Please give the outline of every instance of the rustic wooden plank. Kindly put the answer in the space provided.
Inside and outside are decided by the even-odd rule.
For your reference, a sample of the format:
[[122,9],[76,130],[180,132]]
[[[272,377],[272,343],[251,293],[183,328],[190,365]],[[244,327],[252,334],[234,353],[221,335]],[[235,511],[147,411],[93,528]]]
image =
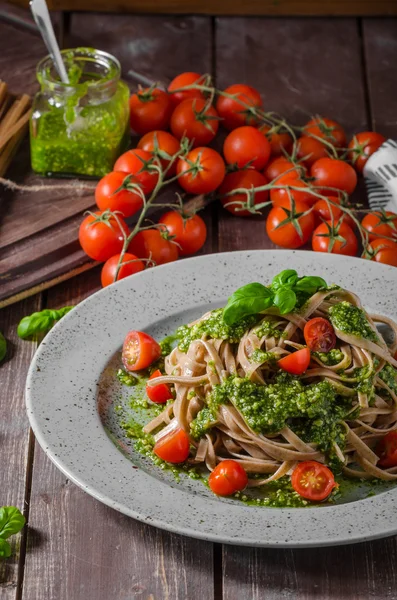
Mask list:
[[[0,365],[0,460],[2,467],[0,471],[0,505],[15,505],[26,513],[25,498],[25,480],[29,455],[29,426],[24,403],[24,388],[27,371],[36,347],[36,343],[20,340],[16,333],[16,327],[22,317],[40,309],[40,296],[37,296],[0,312],[0,331],[5,335],[8,345],[8,351],[5,359]],[[21,546],[21,535],[12,538],[13,555],[8,559],[0,561],[0,599],[5,600],[12,600],[16,598],[18,578],[18,564],[21,559],[21,551],[24,545]]]
[[[210,0],[190,0],[186,3],[182,0],[120,0],[116,3],[108,3],[104,0],[49,0],[48,5],[53,9],[79,11],[83,10],[113,12],[197,14],[222,15],[252,15],[275,16],[350,16],[361,15],[374,16],[396,14],[397,8],[394,0],[324,0],[320,3],[316,0],[265,0],[218,0],[214,2]],[[29,0],[12,0],[14,4],[26,6]]]
[[389,137],[396,139],[397,135],[397,122],[394,102],[395,92],[397,85],[397,75],[395,67],[395,58],[397,50],[397,19],[379,19],[373,20],[363,19],[363,35],[366,63],[366,71],[368,82],[370,104],[372,116],[372,128]]
[[[217,50],[216,59],[217,86],[221,88],[240,81],[256,87],[263,95],[265,110],[278,112],[295,124],[303,125],[312,114],[320,113],[340,121],[346,128],[349,134],[367,127],[363,85],[359,75],[361,71],[359,34],[356,19],[327,20],[323,19],[241,19],[219,18],[217,22],[216,46]],[[266,236],[264,218],[236,218],[220,207],[219,232],[220,250],[274,248]]]

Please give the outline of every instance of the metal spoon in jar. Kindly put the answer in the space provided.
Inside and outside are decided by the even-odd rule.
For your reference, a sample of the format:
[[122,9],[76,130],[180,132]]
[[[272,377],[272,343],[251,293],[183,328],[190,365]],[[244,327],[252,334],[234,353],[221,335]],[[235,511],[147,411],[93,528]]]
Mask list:
[[68,84],[69,82],[68,76],[55,35],[48,9],[47,5],[45,0],[30,0],[30,8],[37,26],[42,36],[44,42],[52,58],[62,82]]

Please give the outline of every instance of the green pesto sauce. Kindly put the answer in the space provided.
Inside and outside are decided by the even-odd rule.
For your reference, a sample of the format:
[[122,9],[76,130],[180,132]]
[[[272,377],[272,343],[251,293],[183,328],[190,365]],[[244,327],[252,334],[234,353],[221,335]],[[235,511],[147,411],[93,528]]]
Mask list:
[[163,358],[164,357],[170,354],[175,345],[175,342],[177,342],[179,338],[176,334],[171,334],[162,339],[159,343],[159,344],[161,348]]
[[386,364],[378,374],[379,377],[387,384],[389,388],[397,394],[397,370],[390,365]]
[[344,355],[342,351],[338,349],[333,349],[328,352],[314,352],[313,354],[324,364],[328,366],[333,366],[341,362],[344,357]]
[[367,319],[364,311],[348,302],[344,301],[329,308],[328,312],[333,326],[344,333],[367,339],[374,342],[378,342],[379,341],[378,337],[372,329]]
[[116,375],[119,381],[124,385],[131,387],[137,385],[139,380],[138,378],[130,373],[128,373],[123,369],[119,368]]
[[255,333],[260,340],[263,337],[274,337],[278,339],[282,337],[286,338],[287,334],[276,327],[275,328],[272,320],[265,319],[260,322],[257,328],[255,328]]
[[238,343],[248,329],[252,327],[257,321],[257,316],[249,316],[230,326],[223,321],[223,308],[212,310],[208,318],[192,326],[184,325],[177,329],[176,336],[180,339],[178,347],[182,352],[187,352],[191,342],[206,336],[216,339],[227,340],[232,343]]
[[273,363],[276,361],[277,357],[275,353],[261,350],[262,349],[255,349],[249,358],[250,362],[259,363],[264,363],[269,362]]

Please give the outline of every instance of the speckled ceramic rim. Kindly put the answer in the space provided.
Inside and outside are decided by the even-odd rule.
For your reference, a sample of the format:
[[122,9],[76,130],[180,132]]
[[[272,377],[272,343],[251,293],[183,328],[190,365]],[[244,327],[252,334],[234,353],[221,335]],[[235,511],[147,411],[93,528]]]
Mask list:
[[360,297],[369,309],[397,318],[396,299],[397,269],[359,259],[297,251],[246,251],[211,255],[183,260],[139,273],[93,295],[62,319],[47,336],[36,353],[28,374],[26,392],[27,411],[34,432],[40,444],[52,461],[75,483],[94,497],[117,510],[139,520],[173,532],[212,541],[253,546],[288,547],[324,546],[351,543],[397,534],[397,489],[356,502],[330,507],[299,509],[280,509],[258,508],[215,498],[211,499],[178,488],[178,484],[169,485],[141,470],[132,468],[132,463],[119,451],[106,434],[98,415],[96,403],[96,385],[106,361],[119,348],[128,329],[144,329],[167,315],[207,303],[219,305],[239,286],[258,279],[265,281],[284,268],[294,268],[301,273],[321,275],[329,282],[336,282],[360,293]]

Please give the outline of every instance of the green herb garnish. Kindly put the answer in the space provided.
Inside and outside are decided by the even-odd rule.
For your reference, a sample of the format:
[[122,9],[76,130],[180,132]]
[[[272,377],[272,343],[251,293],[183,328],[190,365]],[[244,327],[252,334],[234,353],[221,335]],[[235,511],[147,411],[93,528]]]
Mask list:
[[48,332],[60,319],[74,308],[73,306],[67,306],[57,310],[51,309],[46,309],[32,314],[23,318],[20,322],[17,329],[18,336],[23,339],[31,338],[36,335]]

